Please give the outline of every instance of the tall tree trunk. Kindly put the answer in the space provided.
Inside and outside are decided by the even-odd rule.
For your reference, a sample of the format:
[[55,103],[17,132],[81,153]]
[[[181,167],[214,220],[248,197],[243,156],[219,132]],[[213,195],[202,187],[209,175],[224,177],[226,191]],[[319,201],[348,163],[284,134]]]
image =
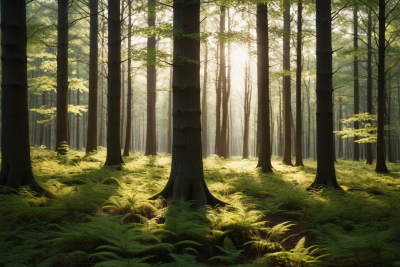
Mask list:
[[302,61],[302,11],[303,5],[301,0],[298,3],[298,20],[297,25],[298,23],[297,40],[297,59],[296,82],[296,148],[295,146],[296,154],[296,159],[295,166],[304,166],[303,162],[302,153],[302,134],[303,136],[302,125],[301,94],[301,83]]
[[205,51],[204,66],[204,76],[203,83],[202,104],[202,157],[205,158],[207,157],[207,105],[207,78],[208,54],[208,45],[207,40],[204,44]]
[[[368,17],[367,38],[368,47],[367,70],[367,111],[371,116],[372,114],[372,11],[368,9]],[[367,142],[366,147],[366,165],[372,165],[373,161],[372,156],[372,144]],[[369,124],[373,123],[370,121],[368,121]]]
[[123,62],[121,65],[122,70],[121,71],[121,118],[120,133],[121,147],[124,147],[123,137],[124,137],[123,133],[124,129],[124,125],[125,107],[125,65]]
[[[165,188],[152,199],[162,196],[165,198],[171,197],[177,202],[182,199],[185,201],[192,200],[196,200],[195,207],[209,205],[214,206],[218,204],[223,205],[225,204],[214,197],[208,189],[204,179],[202,156],[201,136],[200,81],[200,68],[199,64],[182,60],[184,58],[188,58],[197,62],[200,62],[200,39],[184,37],[174,39],[173,91],[174,129],[173,139],[174,143],[172,157],[171,172],[169,180]],[[198,35],[200,32],[200,3],[196,1],[186,0],[174,0],[174,20],[173,24],[174,28],[184,30],[186,35]],[[178,62],[184,62],[179,65]]]
[[[226,138],[228,107],[226,76],[226,70],[225,47],[226,49],[225,42],[225,38],[221,38],[220,61],[220,77],[222,84],[222,123],[221,127],[220,154],[221,157],[225,158],[227,157],[226,152]],[[220,27],[220,33],[225,34],[225,25],[226,11],[225,7],[221,6]]]
[[270,133],[270,110],[269,87],[269,43],[268,20],[268,8],[267,4],[259,4],[257,7],[257,39],[258,75],[259,92],[261,93],[261,110],[262,114],[261,119],[262,137],[261,146],[261,172],[272,172],[271,158]]
[[120,0],[114,0],[108,2],[108,23],[109,27],[108,38],[108,94],[107,96],[108,100],[107,111],[108,109],[107,138],[107,156],[105,166],[121,165],[123,161],[121,154],[120,130],[121,88],[121,32],[120,9]]
[[[221,155],[220,143],[221,139],[221,123],[220,119],[221,117],[220,113],[221,109],[221,75],[219,74],[218,76],[217,74],[217,79],[216,98],[216,127],[215,148],[215,154],[219,156]],[[218,75],[218,70],[221,68],[221,64],[219,64],[219,59],[221,62],[221,60],[218,54],[218,48],[221,48],[221,45],[217,44],[217,72]]]
[[[387,95],[387,125],[391,125],[391,84],[391,78],[388,82]],[[388,156],[388,160],[389,162],[393,162],[392,145],[392,141],[391,130],[387,130],[387,145],[388,149],[387,152]]]
[[384,117],[384,104],[385,100],[384,96],[385,86],[385,63],[386,41],[385,37],[386,27],[386,0],[379,0],[379,31],[378,56],[379,60],[378,67],[378,79],[377,102],[377,131],[376,154],[376,164],[375,171],[378,172],[387,173],[388,171],[386,164],[385,149]]
[[0,185],[7,186],[17,190],[21,186],[25,186],[29,185],[32,190],[42,194],[46,192],[36,181],[33,174],[30,155],[29,132],[28,88],[27,75],[27,54],[26,49],[27,45],[26,22],[26,5],[24,0],[17,0],[13,1],[5,0],[1,0],[1,59],[2,63],[1,118],[2,116],[1,125],[2,130],[1,141],[1,152],[2,158],[1,162]]
[[100,114],[101,112],[100,119],[100,125],[99,142],[99,146],[104,146],[104,119],[104,77],[105,73],[104,62],[104,51],[105,27],[105,23],[103,20],[102,27],[102,39],[101,66],[101,73],[102,73],[100,81],[100,91],[101,89],[100,96]]
[[[76,149],[79,150],[80,148],[80,142],[79,138],[80,136],[79,121],[80,117],[79,112],[76,117]],[[76,102],[78,106],[80,105],[79,98],[79,88],[77,91],[77,102]]]
[[[170,70],[170,89],[168,93],[168,132],[167,137],[168,135],[167,148],[167,153],[170,154],[172,153],[172,82],[173,76],[172,78],[173,73],[173,69],[171,65]],[[173,49],[173,44],[171,44],[171,49]],[[171,54],[173,54],[173,51],[171,51]]]
[[341,189],[337,182],[336,177],[333,155],[333,140],[332,136],[333,128],[332,97],[333,90],[332,79],[332,55],[331,12],[331,0],[316,0],[316,34],[317,76],[317,84],[316,88],[317,100],[317,174],[315,180],[310,187],[315,187],[322,185]]
[[[342,117],[342,97],[340,97],[339,100],[339,109],[338,116],[338,131],[341,131],[342,129],[341,121]],[[338,156],[339,158],[343,158],[343,140],[339,135],[339,145]]]
[[248,59],[245,68],[245,82],[244,103],[244,122],[243,143],[243,154],[242,158],[244,159],[248,159],[249,155],[249,125],[250,121],[251,101],[251,88],[250,67],[250,59]]
[[[359,74],[358,63],[358,54],[357,56],[358,50],[358,7],[354,5],[353,12],[353,16],[354,22],[353,20],[354,34],[354,87],[354,111],[353,113],[354,115],[359,113],[359,83],[358,79]],[[354,152],[353,153],[353,160],[355,161],[359,161],[359,144],[354,141],[358,140],[358,136],[354,137],[353,148]],[[359,123],[358,121],[354,121],[354,129],[359,129]]]
[[68,0],[58,0],[58,32],[57,55],[57,126],[56,147],[56,151],[60,146],[62,142],[68,141],[68,26]]
[[290,0],[284,0],[284,13],[283,17],[284,23],[283,46],[283,68],[284,72],[283,81],[283,91],[284,131],[284,142],[283,163],[287,165],[293,166],[291,159],[292,140],[291,139],[291,115],[292,117],[291,108],[291,87],[290,64],[290,38],[291,40],[290,31]]
[[127,118],[125,142],[125,147],[123,155],[125,156],[129,156],[130,147],[132,141],[133,143],[133,139],[131,139],[132,115],[132,87],[131,66],[131,41],[132,33],[131,35],[132,25],[132,0],[129,0],[128,4],[129,12],[128,38],[128,69],[127,76],[128,74],[127,95]]
[[[97,150],[97,115],[98,83],[98,0],[90,0],[90,42],[89,75],[89,102],[88,106],[89,108],[88,115],[87,140],[86,153],[93,152]],[[102,105],[100,108],[103,109]]]
[[[42,123],[40,127],[39,141],[38,145],[40,146],[44,145],[44,141],[45,131],[47,125],[46,123]],[[42,106],[43,106],[47,105],[46,100],[46,95],[43,91],[42,96]],[[45,115],[43,115],[41,116],[43,120],[46,118]]]
[[[155,36],[150,36],[147,41],[148,56],[147,61],[148,61],[147,72],[147,126],[146,143],[146,147],[145,156],[156,155],[157,150],[156,143],[156,116],[155,112],[156,96],[156,69],[155,65],[156,57],[155,53],[156,51],[156,40]],[[152,0],[148,0],[148,26],[155,28],[156,10],[156,3]]]

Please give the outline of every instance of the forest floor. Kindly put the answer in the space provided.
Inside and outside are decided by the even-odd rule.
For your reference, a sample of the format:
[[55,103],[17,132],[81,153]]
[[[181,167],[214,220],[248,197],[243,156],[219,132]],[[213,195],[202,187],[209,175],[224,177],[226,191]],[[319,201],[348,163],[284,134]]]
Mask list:
[[262,174],[255,168],[257,159],[245,160],[234,158],[225,160],[213,156],[204,160],[204,171],[207,184],[214,195],[229,204],[223,208],[204,208],[193,210],[192,203],[182,203],[179,207],[169,206],[170,202],[160,199],[153,201],[146,200],[162,189],[169,178],[171,156],[144,157],[140,152],[124,158],[125,164],[122,169],[104,167],[105,150],[86,157],[84,151],[70,151],[69,156],[56,156],[55,152],[39,149],[31,149],[34,173],[38,182],[54,194],[52,198],[36,197],[26,187],[18,194],[0,194],[0,266],[14,267],[19,266],[53,267],[80,266],[138,267],[153,266],[292,266],[400,266],[400,164],[389,163],[390,174],[379,174],[374,172],[374,166],[366,166],[364,162],[356,162],[341,160],[336,164],[337,178],[344,191],[331,190],[307,191],[316,174],[316,161],[304,160],[305,167],[291,167],[283,165],[278,157],[273,159],[274,174]]

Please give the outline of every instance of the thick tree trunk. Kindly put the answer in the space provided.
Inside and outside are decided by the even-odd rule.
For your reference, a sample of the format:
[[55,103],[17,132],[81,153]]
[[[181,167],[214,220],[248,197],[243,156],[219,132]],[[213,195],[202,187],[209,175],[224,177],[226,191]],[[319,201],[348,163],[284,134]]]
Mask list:
[[133,142],[133,138],[131,141],[131,137],[132,115],[132,93],[131,60],[131,39],[132,33],[131,35],[132,25],[132,0],[129,0],[128,4],[129,12],[128,38],[128,69],[127,76],[128,74],[127,95],[127,117],[126,132],[125,147],[123,155],[125,156],[129,156],[130,146],[131,146],[131,142]]
[[[157,155],[156,138],[156,116],[155,112],[156,98],[156,69],[155,64],[156,58],[155,54],[156,48],[156,40],[155,36],[150,36],[147,41],[148,56],[147,77],[147,123],[146,146],[145,156],[153,155]],[[155,27],[156,11],[155,7],[156,7],[154,0],[148,0],[148,27]]]
[[[226,78],[226,73],[225,44],[225,38],[221,38],[220,51],[220,77],[222,84],[222,118],[220,148],[220,157],[227,158],[226,151],[226,129],[227,125],[228,105],[227,93]],[[221,5],[220,26],[220,33],[225,34],[225,25],[226,9]]]
[[36,181],[33,174],[30,155],[29,132],[28,91],[27,72],[27,55],[26,49],[27,45],[26,22],[26,6],[24,0],[1,0],[1,58],[2,64],[1,117],[2,115],[1,126],[2,131],[1,140],[1,152],[2,158],[1,162],[0,185],[7,186],[17,190],[21,186],[29,186],[34,191],[41,194],[47,192]]
[[[203,165],[202,160],[201,130],[200,87],[200,65],[195,63],[182,60],[185,57],[200,63],[200,42],[197,38],[184,37],[174,39],[173,103],[174,128],[172,161],[170,178],[165,188],[152,199],[162,196],[166,198],[172,197],[177,202],[182,199],[185,201],[192,200],[196,200],[195,207],[209,205],[214,206],[218,204],[223,205],[225,204],[213,196],[208,189],[204,179]],[[187,35],[200,33],[200,3],[197,1],[185,0],[174,0],[174,29],[183,29]]]
[[202,93],[202,157],[205,158],[207,157],[207,105],[207,76],[208,56],[208,44],[206,41],[204,44],[205,51],[204,66],[203,92]]
[[268,19],[268,8],[267,4],[259,4],[257,7],[257,45],[258,67],[257,78],[261,95],[261,110],[262,114],[261,119],[262,136],[261,145],[261,172],[272,172],[271,158],[270,133],[270,110],[269,87],[269,42]]
[[108,23],[109,27],[108,40],[108,93],[107,97],[109,102],[107,106],[108,110],[107,114],[108,118],[107,129],[107,156],[105,166],[121,165],[123,161],[121,154],[120,130],[121,88],[121,32],[120,9],[120,0],[114,0],[108,2]]
[[291,151],[292,147],[291,134],[291,115],[292,117],[291,108],[291,77],[289,73],[290,71],[290,38],[291,40],[290,31],[290,0],[284,0],[284,13],[283,18],[284,22],[283,45],[283,68],[284,72],[283,81],[283,91],[284,125],[284,142],[283,163],[287,165],[293,166],[291,159]]
[[385,37],[386,27],[386,14],[385,10],[386,6],[386,0],[379,0],[379,41],[378,50],[379,48],[378,56],[379,60],[378,67],[378,79],[377,102],[377,131],[376,154],[376,164],[375,171],[378,172],[387,173],[388,171],[386,164],[385,149],[384,119],[384,106],[385,98],[384,100],[385,82],[385,63],[386,41]]
[[[90,0],[90,42],[89,75],[89,104],[88,119],[87,140],[86,153],[93,152],[97,150],[97,115],[98,83],[98,0]],[[104,107],[100,107],[101,109]]]
[[[359,113],[359,84],[358,77],[359,79],[358,56],[357,57],[358,49],[358,9],[356,5],[353,9],[353,16],[354,22],[353,20],[354,32],[354,85],[354,111],[353,113],[354,115]],[[359,161],[359,145],[357,142],[353,142],[353,160],[355,161]],[[354,129],[359,129],[359,123],[358,121],[354,121]],[[358,136],[354,137],[354,141],[358,140]]]
[[303,162],[302,153],[302,134],[303,136],[302,125],[301,94],[301,83],[302,61],[302,10],[303,6],[302,1],[298,1],[298,20],[297,25],[298,23],[297,40],[297,59],[296,82],[296,148],[295,146],[296,154],[296,159],[295,166],[304,166]]
[[336,177],[333,155],[333,140],[332,136],[333,128],[332,97],[333,90],[332,79],[332,55],[331,12],[331,0],[316,0],[316,35],[317,75],[316,85],[317,103],[317,174],[315,180],[310,187],[316,187],[320,185],[341,189],[337,182]]
[[57,55],[57,126],[56,147],[56,151],[62,142],[68,141],[68,26],[68,0],[58,0],[58,32]]

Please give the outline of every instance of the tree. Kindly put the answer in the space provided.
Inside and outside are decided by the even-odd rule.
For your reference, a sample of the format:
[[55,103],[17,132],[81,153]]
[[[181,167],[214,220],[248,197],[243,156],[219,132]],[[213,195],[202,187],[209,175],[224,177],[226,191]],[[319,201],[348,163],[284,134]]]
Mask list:
[[108,38],[108,93],[107,97],[108,101],[107,109],[108,108],[107,116],[108,114],[107,135],[107,156],[105,166],[121,165],[123,161],[121,154],[120,129],[121,89],[121,32],[120,9],[120,0],[114,0],[108,2],[108,23],[109,27]]
[[296,159],[295,166],[304,166],[302,156],[302,138],[303,134],[302,129],[302,119],[301,96],[301,83],[302,61],[302,13],[303,5],[301,0],[298,3],[298,18],[297,25],[298,23],[297,40],[297,59],[296,82],[296,148]]
[[98,25],[98,0],[90,0],[90,47],[89,70],[89,103],[88,120],[87,141],[86,154],[97,150],[97,112],[98,90]]
[[[148,57],[147,60],[147,125],[146,144],[146,148],[145,155],[156,155],[156,116],[155,112],[156,98],[156,53],[156,39],[154,35],[149,36],[147,40]],[[148,0],[148,27],[155,27],[156,13],[156,3],[152,0]]]
[[378,56],[378,80],[377,103],[377,131],[376,160],[376,164],[375,171],[380,172],[387,173],[388,171],[386,164],[385,149],[384,119],[384,111],[385,95],[384,97],[386,78],[385,62],[386,44],[386,8],[387,2],[384,0],[379,0],[379,12],[378,16],[379,24]]
[[290,0],[284,0],[283,4],[284,10],[283,20],[284,20],[283,48],[283,69],[284,73],[283,80],[283,94],[284,116],[284,145],[283,162],[284,164],[293,166],[291,159],[291,144],[292,146],[291,137],[291,115],[292,117],[291,108],[291,87],[290,64],[290,4]]
[[[359,83],[358,79],[359,79],[358,57],[357,52],[358,54],[358,10],[357,6],[354,6],[353,11],[353,18],[354,40],[354,93],[354,113],[352,114],[358,114],[359,112]],[[353,142],[353,160],[355,161],[359,161],[359,143],[355,142]],[[354,121],[354,128],[355,130],[359,129],[359,123],[358,121]],[[356,141],[357,137],[353,138]]]
[[132,23],[132,0],[129,0],[128,5],[129,11],[128,40],[128,75],[127,96],[127,117],[126,134],[125,147],[123,155],[125,156],[129,156],[129,152],[131,143],[134,140],[131,140],[131,136],[132,116],[132,93],[131,60],[131,41],[132,33],[131,35]]
[[203,86],[202,99],[202,157],[205,158],[207,157],[207,81],[208,51],[208,47],[207,40],[204,44],[205,49],[204,68]]
[[174,13],[173,26],[177,33],[174,37],[173,66],[173,112],[174,116],[173,125],[173,148],[171,170],[169,181],[163,190],[158,194],[152,197],[153,200],[159,196],[166,198],[171,197],[177,201],[182,199],[185,201],[192,200],[196,200],[196,206],[225,204],[223,202],[215,198],[210,192],[205,182],[204,177],[202,158],[201,133],[201,122],[200,118],[201,114],[200,103],[200,44],[199,38],[200,30],[200,2],[195,0],[174,0]]
[[[245,87],[243,103],[244,113],[244,123],[243,144],[243,159],[248,159],[249,155],[249,125],[250,121],[251,103],[252,89],[252,85],[250,71],[250,64],[251,60],[249,59],[248,59],[246,64],[245,65]],[[250,41],[249,43],[249,54],[250,52]],[[249,26],[249,31],[250,29],[250,24]]]
[[[222,123],[221,127],[220,148],[220,153],[219,155],[225,158],[227,157],[226,150],[227,144],[227,131],[228,109],[228,96],[227,92],[226,73],[226,58],[225,54],[226,42],[224,36],[221,36],[220,41],[221,39],[220,56],[220,77],[222,85]],[[226,8],[221,5],[220,28],[220,33],[225,34],[225,28]]]
[[[367,61],[367,112],[372,115],[372,20],[371,16],[372,14],[371,10],[368,10],[368,14],[367,37],[368,52]],[[366,165],[372,165],[372,144],[367,142],[366,147]],[[371,121],[368,122],[371,123]]]
[[56,148],[56,152],[60,146],[62,142],[68,141],[68,26],[68,0],[58,0],[58,31],[57,54],[57,125]]
[[270,111],[269,88],[269,43],[268,20],[268,7],[266,3],[257,5],[257,38],[258,74],[259,93],[261,91],[261,110],[262,114],[261,118],[262,136],[261,146],[262,146],[260,155],[261,157],[261,172],[272,172],[270,138]]
[[27,66],[27,49],[26,16],[26,7],[25,0],[17,0],[13,1],[5,0],[1,0],[1,27],[2,69],[1,113],[2,117],[1,124],[2,133],[1,140],[1,152],[2,156],[0,178],[0,185],[4,185],[17,190],[21,186],[30,186],[30,188],[38,193],[44,193],[47,191],[38,184],[33,175],[30,155],[29,132],[28,97]]
[[316,0],[316,55],[317,73],[316,84],[317,106],[317,175],[310,187],[316,187],[320,185],[341,189],[337,182],[333,156],[333,140],[332,136],[333,128],[332,97],[333,90],[332,79],[333,74],[332,69],[332,39],[331,26],[332,22],[331,15],[331,0]]

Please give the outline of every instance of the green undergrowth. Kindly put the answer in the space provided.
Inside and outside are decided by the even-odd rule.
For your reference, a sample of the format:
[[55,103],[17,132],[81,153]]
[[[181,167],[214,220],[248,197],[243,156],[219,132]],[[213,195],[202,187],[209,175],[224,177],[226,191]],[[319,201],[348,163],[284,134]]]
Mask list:
[[169,178],[171,156],[162,154],[155,157],[146,157],[138,152],[124,158],[125,164],[122,169],[103,167],[106,151],[101,149],[96,153],[87,156],[83,151],[70,151],[68,155],[60,155],[40,148],[31,150],[34,174],[37,180],[54,195],[51,199],[37,196],[27,188],[21,188],[19,195],[7,194],[8,188],[2,187],[0,197],[0,266],[12,267],[22,266],[53,267],[76,266],[116,267],[125,266],[222,266],[400,266],[400,165],[390,163],[391,174],[376,174],[372,167],[360,162],[339,160],[336,166],[338,180],[344,191],[325,189],[315,191],[306,191],[316,175],[316,161],[304,160],[305,167],[290,167],[282,164],[279,158],[273,158],[274,174],[262,174],[255,168],[257,159],[243,160],[238,158],[224,159],[212,156],[204,160],[204,172],[207,184],[214,195],[227,203],[226,207],[202,207],[195,210],[192,202],[182,202],[176,206],[171,206],[171,200],[159,199],[150,202],[148,198],[161,190]]

